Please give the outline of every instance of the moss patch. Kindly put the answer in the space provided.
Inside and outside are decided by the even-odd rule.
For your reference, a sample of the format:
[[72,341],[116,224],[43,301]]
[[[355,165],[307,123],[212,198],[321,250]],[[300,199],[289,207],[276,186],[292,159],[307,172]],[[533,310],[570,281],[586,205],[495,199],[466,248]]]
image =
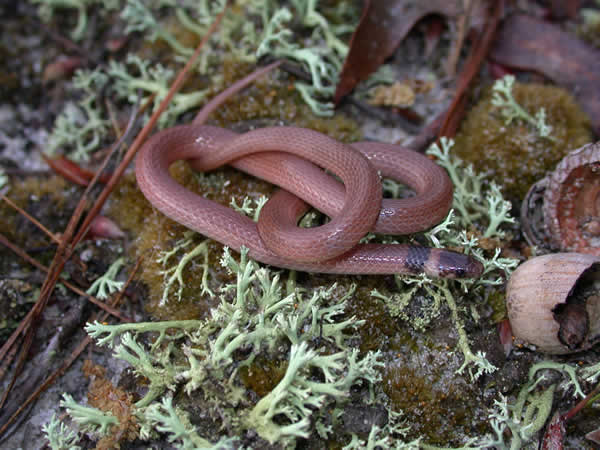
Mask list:
[[[309,128],[328,135],[333,138],[343,142],[351,142],[362,139],[362,134],[356,121],[339,112],[333,118],[327,118],[315,116],[304,102],[293,86],[293,77],[282,75],[280,79],[275,79],[275,75],[271,74],[259,79],[245,90],[233,97],[212,114],[211,119],[217,122],[220,126],[229,127],[236,123],[260,120],[270,120],[274,125],[291,124],[297,127]],[[222,82],[216,84],[209,98],[256,68],[252,65],[240,63],[226,58],[221,71]]]
[[491,104],[492,93],[491,89],[487,89],[479,102],[469,112],[457,135],[454,150],[459,157],[474,164],[477,172],[488,172],[491,178],[504,187],[509,200],[522,200],[530,186],[545,175],[547,171],[552,169],[566,154],[591,140],[590,121],[567,91],[558,87],[539,84],[514,83],[513,94],[516,100],[526,111],[533,115],[542,107],[546,110],[547,122],[552,128],[551,136],[556,140],[541,138],[532,127],[517,120],[507,126],[501,115],[500,110]]
[[437,342],[421,337],[411,337],[409,332],[398,333],[391,346],[384,371],[382,384],[384,392],[389,396],[394,411],[404,411],[405,416],[410,418],[411,428],[410,437],[423,436],[428,444],[445,446],[452,445],[460,445],[465,437],[485,433],[486,421],[481,415],[482,393],[476,385],[467,382],[464,376],[455,373],[462,357],[442,342]]

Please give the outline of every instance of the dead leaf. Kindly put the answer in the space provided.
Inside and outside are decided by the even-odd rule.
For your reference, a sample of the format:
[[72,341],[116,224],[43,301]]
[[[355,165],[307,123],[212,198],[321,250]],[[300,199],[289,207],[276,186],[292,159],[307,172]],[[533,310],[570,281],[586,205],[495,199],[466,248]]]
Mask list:
[[600,445],[600,428],[597,429],[585,435],[586,439],[587,439],[596,444]]
[[451,17],[456,16],[460,8],[461,0],[430,0],[426,2],[415,0],[366,0],[361,19],[351,39],[349,52],[342,70],[334,98],[336,104],[354,88],[357,83],[365,79],[379,67],[386,58],[390,56],[418,20],[429,14],[436,13]]
[[557,411],[553,416],[545,431],[540,448],[543,450],[562,450],[563,448],[564,438],[566,433],[565,422],[565,418]]
[[424,22],[424,37],[425,43],[424,54],[425,58],[429,58],[433,53],[439,42],[445,25],[443,20],[438,16],[432,16],[431,18],[427,19],[425,24]]
[[579,0],[571,0],[566,2],[563,0],[550,0],[550,11],[551,17],[555,20],[563,20],[567,18],[572,20],[576,20],[577,16],[579,10],[581,5]]
[[511,327],[508,319],[505,319],[499,322],[497,326],[500,343],[504,351],[506,358],[510,354],[513,348],[513,336]]
[[405,107],[412,106],[415,101],[415,92],[407,83],[398,81],[390,85],[380,85],[373,89],[372,97],[369,101],[369,104],[381,106],[390,106]]
[[595,132],[600,135],[600,51],[594,49],[569,33],[563,31],[557,26],[526,15],[517,14],[509,17],[500,28],[495,45],[490,54],[491,59],[504,65],[539,72],[556,83],[570,90],[590,117]]

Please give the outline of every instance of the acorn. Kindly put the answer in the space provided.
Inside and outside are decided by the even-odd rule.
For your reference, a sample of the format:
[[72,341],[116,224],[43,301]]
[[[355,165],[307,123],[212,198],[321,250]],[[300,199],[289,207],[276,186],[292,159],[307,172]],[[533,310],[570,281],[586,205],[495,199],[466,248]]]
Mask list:
[[583,146],[573,151],[563,158],[553,171],[532,186],[522,202],[521,217],[524,235],[529,244],[567,252],[591,253],[600,256],[600,141]]
[[600,141],[592,144],[588,144],[572,152],[562,160],[548,177],[548,184],[544,194],[544,220],[546,231],[554,247],[566,251],[586,253],[600,255]]
[[506,298],[508,316],[515,338],[536,347],[540,352],[552,354],[566,354],[587,350],[600,341],[600,256],[577,253],[555,253],[532,258],[516,269],[508,281]]

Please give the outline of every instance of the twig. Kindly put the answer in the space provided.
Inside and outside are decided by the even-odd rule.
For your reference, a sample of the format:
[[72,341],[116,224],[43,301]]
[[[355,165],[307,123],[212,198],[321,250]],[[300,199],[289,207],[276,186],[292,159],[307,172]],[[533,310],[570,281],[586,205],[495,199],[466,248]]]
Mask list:
[[479,71],[480,67],[484,60],[493,41],[504,7],[504,0],[499,0],[494,3],[494,8],[487,23],[483,34],[473,46],[469,55],[465,63],[465,68],[461,73],[457,83],[456,92],[454,99],[448,109],[440,131],[441,136],[453,137],[455,134],[462,115],[459,111],[463,110],[466,103],[466,93],[469,85]]
[[26,218],[35,225],[43,232],[53,241],[58,244],[60,243],[60,239],[53,233],[49,230],[40,222],[36,218],[32,216],[23,209],[17,205],[10,199],[3,194],[0,194],[0,199],[4,200],[7,204],[17,211],[20,214]]
[[[79,345],[75,348],[71,354],[56,371],[46,378],[42,384],[34,391],[0,428],[0,435],[4,434],[8,428],[28,406],[38,398],[40,394],[44,392],[49,387],[59,378],[60,378],[78,357],[92,340],[90,336],[86,336]],[[142,261],[142,256],[137,261],[121,292],[113,299],[111,306],[113,308],[117,307],[123,298],[123,294],[133,279],[134,276],[138,271]],[[101,323],[109,317],[106,312],[101,315],[93,314],[87,322],[93,322],[98,319]]]
[[211,113],[217,109],[227,100],[232,96],[246,87],[258,78],[273,70],[281,65],[283,61],[276,61],[251,73],[243,78],[238,80],[226,89],[221,92],[204,105],[193,120],[193,125],[198,125],[202,124],[207,120]]
[[[100,307],[101,309],[125,322],[131,322],[131,319],[122,315],[119,311],[111,307],[102,301],[88,294],[84,291],[61,277],[60,282],[75,293],[88,299],[92,303]],[[49,273],[49,268],[40,263],[10,241],[0,233],[0,243],[7,247],[23,259],[40,270]]]
[[[67,248],[69,242],[83,213],[87,206],[87,196],[100,176],[103,169],[106,165],[108,159],[113,152],[126,138],[126,132],[113,146],[113,149],[105,159],[103,166],[97,171],[84,192],[75,210],[59,243],[52,262],[47,272],[47,276],[41,289],[38,299],[27,316],[22,321],[18,328],[13,332],[9,338],[0,349],[0,360],[3,360],[7,352],[15,343],[23,331],[30,333],[32,329],[30,326],[45,307],[55,285],[59,278],[68,258],[63,257]],[[137,114],[133,114],[128,126],[128,130],[132,129]],[[20,359],[24,358],[28,350],[27,346],[22,346]],[[10,388],[5,391],[0,404],[0,409],[3,406]],[[14,384],[15,378],[18,374],[15,372],[11,386]],[[0,374],[0,381],[4,375]],[[71,247],[74,248],[76,244]]]
[[457,24],[457,34],[448,57],[446,67],[446,72],[449,77],[454,77],[463,44],[469,28],[470,17],[473,5],[473,0],[463,0],[463,12],[458,19]]
[[173,97],[179,90],[186,80],[189,73],[199,55],[201,50],[221,21],[229,5],[229,1],[222,12],[217,16],[204,37],[184,67],[178,74],[167,94],[157,109],[150,118],[148,122],[140,132],[129,148],[122,161],[115,171],[84,220],[79,231],[73,239],[73,247],[80,241],[89,227],[93,219],[99,212],[125,170],[154,127],[160,116],[167,107]]
[[598,383],[596,387],[583,399],[576,404],[573,408],[563,415],[563,418],[565,422],[571,419],[583,409],[589,402],[592,398],[600,392],[600,383]]

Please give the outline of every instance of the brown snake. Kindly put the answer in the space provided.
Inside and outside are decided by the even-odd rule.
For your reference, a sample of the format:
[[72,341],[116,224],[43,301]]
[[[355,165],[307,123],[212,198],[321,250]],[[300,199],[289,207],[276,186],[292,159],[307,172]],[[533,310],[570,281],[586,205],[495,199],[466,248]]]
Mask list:
[[[437,277],[477,277],[483,272],[481,263],[468,256],[446,250],[408,245],[380,244],[357,244],[368,231],[395,234],[407,234],[430,228],[446,216],[452,201],[452,185],[445,171],[423,155],[395,145],[371,142],[362,142],[346,145],[313,130],[291,127],[275,127],[258,129],[239,135],[222,128],[198,125],[234,88],[238,90],[250,82],[248,77],[220,95],[204,108],[192,125],[174,127],[157,133],[145,143],[137,157],[136,170],[138,185],[146,197],[158,210],[179,223],[238,251],[243,245],[249,249],[249,256],[266,264],[309,272],[360,274],[425,273]],[[282,187],[267,203],[261,212],[258,224],[231,209],[192,193],[169,177],[168,166],[178,160],[186,160],[195,170],[208,171],[227,164]],[[417,193],[416,197],[395,200],[383,199],[379,173],[405,183]],[[308,208],[306,202],[332,218],[329,222],[319,227],[303,229],[296,226],[298,219]],[[343,184],[324,172],[321,167],[341,178]]]

